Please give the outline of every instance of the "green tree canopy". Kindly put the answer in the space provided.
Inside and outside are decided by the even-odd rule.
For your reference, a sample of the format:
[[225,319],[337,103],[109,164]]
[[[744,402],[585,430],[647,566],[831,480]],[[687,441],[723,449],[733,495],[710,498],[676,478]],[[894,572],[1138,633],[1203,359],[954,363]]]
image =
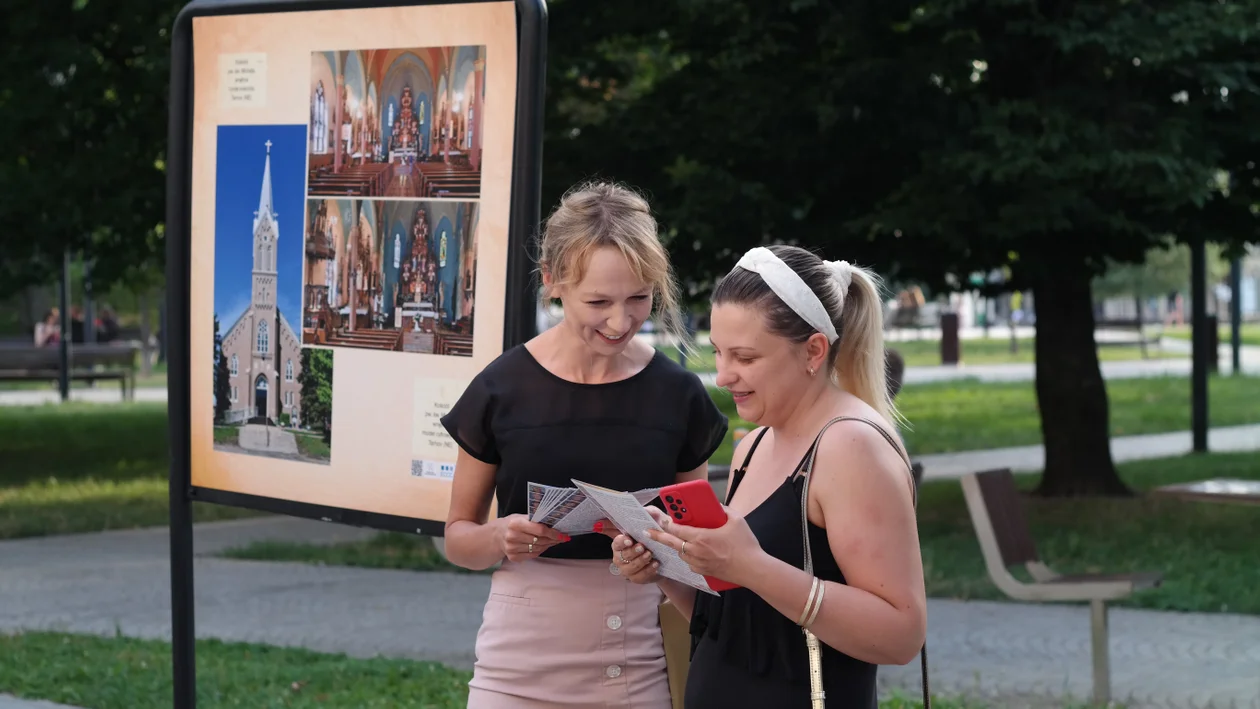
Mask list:
[[9,139],[0,164],[0,223],[4,228],[4,258],[0,260],[0,298],[30,284],[46,282],[58,276],[65,248],[94,261],[93,278],[101,290],[124,278],[148,273],[163,263],[162,227],[165,205],[164,169],[169,75],[169,29],[182,2],[63,0],[55,2],[6,2],[0,52],[7,81],[0,91],[0,110],[6,117]]
[[1256,239],[1257,143],[1247,125],[1257,111],[1259,1],[1157,3],[1009,0],[862,1],[845,3],[679,0],[589,11],[569,2],[555,2],[547,152],[548,200],[574,179],[598,171],[645,186],[655,198],[679,269],[701,296],[747,247],[766,242],[795,242],[934,286],[956,285],[971,272],[1010,267],[1008,287],[1032,290],[1038,315],[1037,382],[1048,461],[1041,491],[1050,495],[1125,491],[1109,455],[1106,399],[1093,340],[1091,282],[1111,262],[1136,262],[1168,236],[1236,244]]

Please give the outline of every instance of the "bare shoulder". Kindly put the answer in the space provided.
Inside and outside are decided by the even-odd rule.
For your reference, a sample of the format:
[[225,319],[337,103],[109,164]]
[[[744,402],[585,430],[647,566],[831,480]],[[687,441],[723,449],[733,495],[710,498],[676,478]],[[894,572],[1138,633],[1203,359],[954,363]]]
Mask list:
[[819,444],[814,467],[814,483],[820,490],[841,491],[846,497],[862,491],[879,495],[896,494],[894,488],[905,492],[910,500],[913,496],[913,483],[900,440],[895,428],[874,412],[845,414],[855,418],[835,422],[825,431]]

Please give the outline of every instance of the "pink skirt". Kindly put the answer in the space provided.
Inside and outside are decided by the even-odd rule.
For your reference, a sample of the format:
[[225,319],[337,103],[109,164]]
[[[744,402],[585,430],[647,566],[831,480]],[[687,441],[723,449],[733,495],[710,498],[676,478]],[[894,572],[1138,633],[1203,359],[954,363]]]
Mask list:
[[632,584],[613,572],[617,569],[609,561],[536,559],[520,563],[506,562],[493,574],[491,590],[476,643],[476,661],[470,686],[468,709],[533,709],[537,707],[672,709],[659,611],[664,596],[656,586]]

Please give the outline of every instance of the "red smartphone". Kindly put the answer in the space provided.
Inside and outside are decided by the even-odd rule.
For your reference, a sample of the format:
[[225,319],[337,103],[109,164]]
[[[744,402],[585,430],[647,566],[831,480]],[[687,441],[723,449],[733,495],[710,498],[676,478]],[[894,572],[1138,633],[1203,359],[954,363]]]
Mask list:
[[[667,486],[660,490],[659,496],[664,505],[665,511],[674,521],[690,526],[709,529],[718,528],[726,524],[727,516],[708,481],[703,479],[699,479]],[[709,576],[704,577],[713,591],[721,591],[733,589],[740,586]]]

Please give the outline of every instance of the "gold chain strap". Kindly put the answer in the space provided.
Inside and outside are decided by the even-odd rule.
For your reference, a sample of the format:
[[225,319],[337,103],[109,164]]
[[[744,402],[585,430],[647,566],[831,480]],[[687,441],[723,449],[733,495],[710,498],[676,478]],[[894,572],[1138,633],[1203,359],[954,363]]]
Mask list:
[[[825,694],[821,663],[821,649],[819,639],[805,626],[803,630],[808,654],[809,668],[811,709],[825,709]],[[825,425],[811,448],[802,470],[803,480],[801,499],[801,516],[804,551],[804,571],[813,577],[813,565],[808,526],[808,492],[814,456],[822,434],[835,420]]]
[[[884,429],[864,418],[850,417],[837,417],[828,422],[819,433],[808,453],[800,473],[804,477],[801,496],[801,516],[804,551],[804,571],[813,576],[812,556],[808,524],[808,491],[817,449],[826,430],[833,424],[842,420],[856,420],[863,421],[873,426],[896,449],[896,444]],[[825,695],[821,664],[821,649],[819,640],[806,626],[803,630],[808,653],[809,665],[811,709],[825,709]],[[921,661],[924,709],[931,709],[926,654],[926,644],[921,651]],[[814,600],[812,589],[809,603],[807,601],[807,611]],[[817,614],[818,608],[814,608],[813,616]],[[821,607],[821,599],[817,604]]]

